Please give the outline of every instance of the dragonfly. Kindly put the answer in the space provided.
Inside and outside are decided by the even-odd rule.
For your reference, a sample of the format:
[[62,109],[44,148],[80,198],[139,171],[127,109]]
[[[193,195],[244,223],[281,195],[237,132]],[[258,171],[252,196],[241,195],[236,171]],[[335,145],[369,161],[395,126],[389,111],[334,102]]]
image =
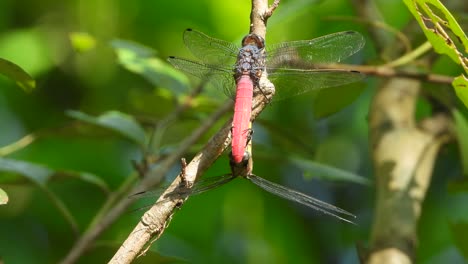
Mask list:
[[320,69],[320,65],[340,62],[360,50],[364,45],[365,41],[360,33],[353,31],[344,31],[309,40],[292,41],[275,44],[266,47],[264,39],[256,34],[249,34],[242,39],[240,47],[230,42],[214,38],[193,29],[186,29],[183,35],[185,45],[200,62],[172,56],[167,59],[175,68],[187,73],[206,80],[229,96],[235,98],[234,114],[232,125],[232,140],[231,145],[233,162],[240,164],[249,158],[246,148],[251,136],[251,126],[250,122],[254,89],[260,90],[259,82],[262,75],[267,73],[269,79],[275,86],[276,91],[273,100],[277,100],[324,88],[344,85],[363,79],[364,75],[356,71]]
[[244,37],[239,47],[232,43],[211,37],[201,32],[188,28],[183,35],[184,42],[188,49],[202,61],[198,62],[172,56],[167,59],[174,67],[185,72],[208,81],[215,87],[221,87],[228,96],[235,97],[234,115],[232,126],[232,138],[230,158],[231,174],[218,177],[197,183],[191,191],[191,195],[198,194],[220,186],[238,177],[248,179],[259,187],[280,197],[297,202],[347,222],[353,222],[339,215],[356,216],[344,210],[320,200],[259,177],[252,173],[253,163],[251,152],[251,114],[254,89],[260,90],[259,82],[263,74],[268,74],[268,79],[275,85],[276,93],[274,100],[282,99],[314,90],[343,85],[361,80],[364,76],[356,71],[320,69],[319,65],[339,62],[347,58],[361,49],[364,45],[364,38],[358,32],[350,31],[340,32],[309,40],[294,41],[281,43],[265,47],[265,42],[263,38],[255,34],[250,34]]

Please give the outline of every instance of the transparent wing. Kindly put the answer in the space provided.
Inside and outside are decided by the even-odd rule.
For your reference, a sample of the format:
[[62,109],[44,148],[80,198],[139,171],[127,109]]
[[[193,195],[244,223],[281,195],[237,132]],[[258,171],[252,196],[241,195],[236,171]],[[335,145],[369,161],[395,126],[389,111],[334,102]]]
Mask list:
[[239,51],[238,47],[232,43],[222,40],[210,37],[205,34],[195,30],[191,29],[187,29],[184,33],[183,37],[185,45],[191,52],[195,56],[203,62],[207,64],[220,65],[234,65]]
[[[165,198],[168,199],[172,196],[181,195],[197,195],[205,192],[219,187],[231,181],[236,177],[231,174],[228,174],[217,177],[204,178],[196,182],[192,188],[177,188],[174,192],[167,194]],[[133,194],[128,197],[134,199],[146,198],[151,197],[160,197],[169,186],[169,184],[165,185],[160,187],[156,190],[150,191],[144,191]]]
[[322,64],[339,62],[357,52],[364,46],[365,42],[364,38],[360,33],[353,31],[346,31],[327,35],[309,40],[305,40],[286,42],[271,45],[266,47],[267,65],[269,67],[284,67],[289,68],[301,63],[316,64]]
[[344,215],[356,218],[356,216],[342,209],[317,199],[275,183],[269,181],[260,177],[253,175],[251,175],[246,178],[261,188],[273,194],[288,200],[296,202],[311,208],[319,211],[325,214],[333,216],[343,221],[354,224],[353,222],[339,215]]
[[[219,177],[215,177],[205,178],[195,183],[195,184],[191,189],[185,188],[178,188],[173,192],[169,193],[165,195],[164,199],[157,203],[169,200],[174,197],[178,197],[182,195],[185,197],[201,194],[205,192],[219,187],[231,181],[236,177],[230,174],[227,174]],[[169,185],[164,186],[166,187],[161,187],[156,190],[152,191],[144,191],[133,194],[128,197],[131,199],[140,199],[149,197],[154,198],[159,198],[163,194],[165,190]],[[134,212],[147,209],[154,205],[154,203],[151,203],[133,210],[131,211]]]
[[234,98],[235,94],[235,81],[233,75],[233,70],[226,68],[222,68],[217,66],[199,63],[181,58],[171,57],[167,59],[174,67],[184,72],[192,75],[199,78],[208,83],[212,86],[219,91],[223,91],[229,98]]
[[191,195],[195,195],[200,194],[205,192],[219,187],[227,183],[236,178],[236,177],[231,174],[227,174],[217,177],[215,177],[205,178],[195,183],[195,184],[191,189]]
[[365,77],[365,75],[355,71],[337,70],[308,70],[286,69],[277,69],[273,72],[268,74],[269,81],[272,81],[275,86],[276,93],[273,99],[275,101],[287,98],[293,96],[312,91],[325,88],[341,86],[347,84],[361,80]]

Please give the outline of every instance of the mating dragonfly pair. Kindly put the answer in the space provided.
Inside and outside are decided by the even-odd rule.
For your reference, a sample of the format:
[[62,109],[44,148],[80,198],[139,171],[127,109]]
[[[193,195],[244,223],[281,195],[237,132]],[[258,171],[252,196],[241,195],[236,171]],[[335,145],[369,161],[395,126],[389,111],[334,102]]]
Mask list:
[[275,86],[276,92],[273,100],[283,99],[292,96],[319,89],[343,85],[360,80],[364,77],[360,72],[341,70],[319,69],[320,65],[339,62],[360,50],[364,45],[364,39],[358,32],[348,31],[336,33],[309,40],[286,42],[266,47],[263,38],[255,34],[250,34],[243,38],[241,48],[229,42],[213,38],[192,29],[187,29],[184,33],[183,37],[186,47],[202,62],[197,62],[181,58],[171,57],[167,60],[177,69],[203,79],[222,90],[230,97],[235,97],[235,103],[232,127],[232,151],[230,155],[232,174],[203,180],[193,187],[192,194],[197,194],[222,185],[239,176],[248,179],[261,188],[283,198],[300,203],[304,205],[336,217],[347,222],[351,221],[339,215],[355,216],[346,211],[317,199],[256,176],[252,172],[252,158],[250,148],[250,137],[252,101],[254,89],[261,89],[259,84],[261,76],[267,73],[268,78]]

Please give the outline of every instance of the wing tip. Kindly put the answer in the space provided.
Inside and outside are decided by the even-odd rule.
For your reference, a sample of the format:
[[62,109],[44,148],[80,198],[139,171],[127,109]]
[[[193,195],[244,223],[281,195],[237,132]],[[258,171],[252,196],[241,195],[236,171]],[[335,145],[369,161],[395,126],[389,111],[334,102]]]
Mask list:
[[365,40],[363,35],[359,32],[351,30],[347,30],[349,31],[344,31],[344,34],[352,36],[350,35],[352,35],[356,37],[359,37],[361,42],[361,45],[359,47],[360,50],[365,44]]

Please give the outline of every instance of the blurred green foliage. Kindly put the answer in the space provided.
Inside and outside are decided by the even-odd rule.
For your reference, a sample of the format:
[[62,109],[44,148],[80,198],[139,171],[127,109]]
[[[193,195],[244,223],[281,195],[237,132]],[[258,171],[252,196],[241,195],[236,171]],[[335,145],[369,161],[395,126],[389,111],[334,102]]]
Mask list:
[[[238,43],[249,28],[250,1],[227,0],[171,1],[74,0],[66,1],[1,0],[0,5],[0,57],[18,65],[36,80],[37,88],[27,95],[9,79],[0,77],[0,163],[5,165],[0,174],[0,191],[5,190],[9,197],[8,205],[0,207],[0,259],[7,263],[53,263],[63,258],[112,192],[136,173],[130,161],[142,159],[142,149],[157,122],[167,117],[190,91],[187,78],[171,68],[164,60],[170,55],[192,58],[182,41],[182,31],[190,26],[215,37]],[[380,80],[370,77],[345,93],[335,90],[318,96],[306,95],[272,104],[254,124],[255,174],[292,187],[337,205],[357,215],[357,226],[352,226],[268,194],[245,181],[237,180],[221,188],[190,199],[174,217],[169,228],[139,263],[168,263],[186,260],[190,263],[359,263],[355,248],[356,241],[368,241],[374,195],[372,185],[355,184],[372,182],[372,165],[369,157],[367,114],[371,97]],[[466,255],[466,244],[457,234],[467,233],[468,214],[453,216],[455,209],[467,203],[466,192],[447,193],[445,185],[463,174],[458,148],[450,145],[441,155],[434,172],[434,183],[425,206],[420,231],[418,263],[454,263]],[[362,24],[330,19],[331,16],[355,16],[350,1],[283,0],[268,24],[267,43],[311,38],[343,30],[355,30],[363,33],[368,41],[363,51],[351,58],[356,64],[379,60]],[[167,155],[225,100],[202,94],[176,121],[170,123],[147,150],[159,158]],[[101,263],[110,259],[137,222],[142,211],[126,213],[100,237],[93,248],[81,259],[81,263]],[[386,22],[397,29],[404,27],[412,18],[401,1],[376,1]],[[317,164],[306,161],[314,159],[350,173],[321,178],[306,170]],[[227,157],[223,157],[211,167],[206,176],[218,176],[229,172]],[[221,121],[184,156],[190,159],[220,126]],[[442,61],[440,68],[454,75],[458,72],[449,61]],[[136,201],[134,208],[140,208],[154,199]],[[176,176],[180,169],[175,165],[168,178]],[[325,118],[317,119],[335,112],[346,105],[344,110]],[[331,173],[327,168],[320,167],[322,174]]]

